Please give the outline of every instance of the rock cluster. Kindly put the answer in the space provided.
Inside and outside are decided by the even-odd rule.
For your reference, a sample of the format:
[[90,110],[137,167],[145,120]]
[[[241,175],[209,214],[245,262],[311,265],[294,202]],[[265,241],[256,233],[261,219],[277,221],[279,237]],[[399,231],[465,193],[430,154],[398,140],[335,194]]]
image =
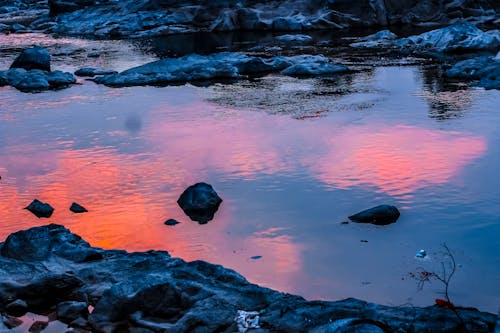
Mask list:
[[[94,332],[138,331],[143,332],[234,332],[238,330],[235,317],[239,310],[259,312],[261,332],[433,332],[437,333],[460,331],[460,323],[452,310],[435,306],[423,308],[411,307],[389,307],[352,299],[334,302],[318,301],[307,301],[300,297],[260,287],[250,283],[237,273],[221,266],[199,261],[187,262],[170,256],[167,252],[153,251],[139,253],[93,248],[85,241],[62,226],[53,224],[12,233],[0,247],[0,313],[6,313],[8,307],[12,308],[15,301],[23,311],[41,312],[55,311],[57,318],[73,327],[88,327]],[[491,332],[495,327],[496,315],[469,309],[456,308],[457,312],[465,323],[469,332]],[[2,316],[0,327],[7,321],[13,325],[8,316]],[[88,313],[88,305],[94,308]]]
[[70,85],[76,83],[75,77],[70,73],[59,71],[51,71],[50,60],[50,55],[46,49],[42,47],[36,46],[29,49],[24,50],[13,62],[9,70],[0,71],[0,86],[10,85],[23,92],[39,92],[51,89],[59,89]]

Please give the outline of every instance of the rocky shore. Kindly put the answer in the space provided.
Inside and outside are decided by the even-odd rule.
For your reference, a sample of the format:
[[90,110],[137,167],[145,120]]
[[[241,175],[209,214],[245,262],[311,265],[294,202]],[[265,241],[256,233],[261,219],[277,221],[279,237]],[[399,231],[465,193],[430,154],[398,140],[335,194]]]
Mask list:
[[186,262],[161,251],[130,253],[119,250],[105,250],[92,247],[80,237],[61,225],[51,224],[13,233],[0,246],[0,331],[6,331],[21,323],[16,318],[27,312],[50,314],[49,318],[63,322],[80,331],[105,332],[339,332],[461,332],[494,332],[497,316],[470,308],[449,309],[445,307],[431,306],[423,308],[410,306],[394,307],[379,305],[355,299],[347,299],[335,302],[308,301],[298,296],[283,293],[251,284],[235,271],[201,261]]

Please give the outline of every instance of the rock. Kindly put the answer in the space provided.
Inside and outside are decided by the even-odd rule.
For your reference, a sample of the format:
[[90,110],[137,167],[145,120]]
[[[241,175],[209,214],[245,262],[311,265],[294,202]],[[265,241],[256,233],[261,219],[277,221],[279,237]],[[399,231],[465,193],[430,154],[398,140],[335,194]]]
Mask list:
[[49,89],[56,89],[69,86],[70,85],[76,83],[75,77],[70,73],[59,71],[55,71],[49,72],[36,69],[32,70],[27,70],[20,68],[14,68],[7,71],[0,71],[0,86],[5,85],[9,85],[23,92],[40,92]]
[[351,43],[350,46],[353,47],[373,48],[378,47],[385,47],[390,46],[395,39],[397,39],[397,35],[393,33],[389,30],[383,30],[373,34],[360,38],[360,42]]
[[88,210],[82,206],[77,203],[73,202],[69,209],[74,213],[83,213],[88,212]]
[[27,29],[26,28],[26,27],[18,23],[15,23],[11,25],[9,29],[11,33],[12,32],[14,33],[19,32]]
[[[18,81],[12,84],[12,86],[19,90],[23,92],[39,92],[44,91],[49,89],[50,85],[47,79],[47,76],[42,71],[38,70],[31,70],[26,72],[22,78]],[[40,216],[36,215],[39,217],[49,217],[51,216]]]
[[52,214],[54,210],[55,209],[49,205],[51,204],[41,202],[37,199],[34,199],[28,206],[24,208],[28,210],[32,213],[39,218],[49,218]]
[[6,33],[10,31],[10,27],[8,25],[1,23],[0,24],[0,33]]
[[94,79],[94,82],[114,87],[144,85],[163,85],[182,82],[190,82],[202,80],[210,80],[234,78],[239,78],[243,75],[261,75],[267,73],[278,72],[293,66],[290,70],[281,72],[286,75],[300,76],[305,75],[327,75],[346,71],[347,67],[330,63],[329,59],[321,55],[305,55],[288,57],[278,56],[270,58],[261,58],[238,53],[224,52],[205,56],[193,54],[178,58],[167,58],[130,69],[118,74],[106,75]]
[[292,34],[294,35],[288,34],[284,34],[286,35],[281,35],[275,38],[277,39],[277,40],[285,42],[292,42],[303,43],[312,41],[312,37],[308,35],[300,34]]
[[74,73],[77,76],[91,77],[101,75],[109,75],[118,73],[118,72],[111,70],[92,68],[84,67],[86,68],[81,68]]
[[49,83],[50,88],[56,88],[65,87],[76,83],[76,79],[71,73],[59,71],[57,70],[46,74],[46,78],[48,83]]
[[97,51],[93,51],[95,52],[89,52],[87,55],[87,57],[92,58],[97,58],[101,56],[101,53]]
[[470,52],[490,50],[498,50],[500,47],[500,38],[497,32],[485,32],[474,25],[470,23],[456,23],[447,27],[434,30],[415,36],[400,39],[395,42],[396,46],[419,50],[429,49],[439,52],[457,53],[455,52]]
[[444,76],[449,78],[470,80],[477,81],[477,85],[486,89],[500,89],[500,60],[496,60],[496,57],[483,56],[478,57],[458,62],[450,68],[444,72]]
[[5,309],[7,314],[8,314],[15,317],[20,317],[27,313],[28,309],[28,306],[26,302],[20,299],[18,299],[6,305]]
[[395,206],[385,205],[380,205],[363,211],[348,217],[351,221],[361,223],[371,223],[377,225],[385,225],[390,224],[396,222],[400,215],[400,213]]
[[23,321],[20,319],[19,318],[7,315],[2,316],[1,314],[0,317],[0,332],[4,332],[1,329],[3,328],[2,325],[8,329],[10,330],[22,325]]
[[181,195],[177,201],[178,204],[185,213],[194,221],[204,224],[212,220],[222,201],[211,185],[201,182],[188,187]]
[[30,327],[28,331],[30,332],[37,333],[41,332],[42,331],[48,326],[48,322],[42,321],[35,321]]
[[88,304],[84,302],[66,301],[58,304],[56,309],[57,319],[67,324],[72,322],[79,318],[83,318],[84,319],[88,318],[89,313],[88,308]]
[[[84,315],[71,321],[70,326],[88,329],[94,332],[234,332],[238,330],[234,319],[238,310],[257,311],[262,332],[381,332],[443,333],[460,331],[460,326],[453,311],[432,306],[424,308],[409,306],[390,307],[352,299],[333,302],[319,301],[307,301],[301,297],[283,293],[249,283],[244,277],[229,269],[201,261],[185,262],[180,259],[170,257],[167,252],[155,251],[128,253],[123,251],[89,248],[94,251],[103,253],[105,260],[93,262],[79,262],[59,257],[60,249],[71,247],[89,249],[88,243],[62,226],[52,224],[23,231],[27,234],[38,234],[46,230],[50,249],[48,257],[39,260],[25,261],[0,256],[0,307],[4,307],[8,300],[19,298],[25,300],[29,307],[44,312],[56,305],[58,314],[62,311],[62,301],[76,306],[85,314],[84,304],[72,301],[86,295],[94,308],[87,323]],[[455,308],[469,332],[482,333],[490,332],[496,321],[496,315],[471,309]],[[31,248],[36,248],[36,244],[24,244]],[[0,243],[0,247],[5,247],[5,243]]]
[[44,47],[36,46],[29,49],[22,51],[20,55],[16,58],[10,68],[22,68],[26,70],[38,69],[45,71],[50,71],[50,54]]
[[350,70],[346,66],[332,63],[325,57],[320,55],[316,56],[304,55],[300,56],[290,57],[292,65],[283,70],[281,73],[285,75],[298,77],[303,76],[322,76],[335,74],[340,73],[344,73]]
[[168,226],[174,226],[180,223],[181,222],[176,221],[178,220],[173,219],[169,219],[163,223]]

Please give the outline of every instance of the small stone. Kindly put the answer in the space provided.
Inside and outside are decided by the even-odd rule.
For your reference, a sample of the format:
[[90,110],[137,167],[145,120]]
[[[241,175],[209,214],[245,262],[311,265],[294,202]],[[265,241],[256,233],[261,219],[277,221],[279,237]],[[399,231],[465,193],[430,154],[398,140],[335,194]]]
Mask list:
[[74,213],[83,213],[88,212],[88,210],[82,206],[77,203],[73,202],[71,206],[70,207],[70,211],[72,211]]
[[163,223],[166,225],[169,226],[174,226],[180,223],[180,222],[174,219],[169,219]]
[[259,255],[255,255],[257,256],[253,256],[249,259],[256,260],[260,259],[263,257]]
[[368,243],[368,240],[360,240],[360,242],[367,243]]
[[205,224],[212,220],[219,207],[222,202],[222,200],[215,191],[212,186],[206,183],[200,182],[188,187],[181,195],[177,201],[178,204],[190,219],[201,224]]
[[31,326],[29,329],[29,332],[33,332],[36,333],[40,332],[46,328],[47,328],[48,324],[48,322],[40,321],[35,321]]
[[395,206],[385,205],[380,205],[363,211],[348,217],[351,221],[361,223],[369,223],[377,225],[385,225],[390,224],[396,222],[400,215],[400,213]]
[[18,299],[6,305],[5,309],[6,309],[7,314],[11,315],[15,317],[20,317],[24,315],[28,310],[28,306],[26,302],[20,299]]
[[47,203],[44,203],[38,200],[39,199],[34,199],[28,206],[24,208],[28,210],[32,213],[39,218],[49,218],[52,214],[54,210],[54,208]]

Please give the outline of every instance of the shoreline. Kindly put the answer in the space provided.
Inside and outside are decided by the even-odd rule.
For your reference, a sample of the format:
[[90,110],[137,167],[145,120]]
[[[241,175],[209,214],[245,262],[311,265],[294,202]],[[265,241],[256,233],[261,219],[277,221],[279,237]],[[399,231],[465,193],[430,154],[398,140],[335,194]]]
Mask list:
[[[307,301],[299,296],[283,293],[250,283],[242,276],[232,270],[202,261],[185,262],[181,259],[171,257],[166,251],[128,252],[121,250],[105,250],[92,247],[79,236],[60,225],[50,224],[13,233],[0,246],[0,282],[0,312],[4,315],[13,309],[11,303],[16,302],[26,305],[23,312],[45,313],[56,312],[55,317],[73,327],[100,332],[138,331],[143,332],[234,332],[239,330],[235,318],[238,310],[257,311],[260,328],[248,332],[299,332],[303,331],[324,332],[348,332],[366,328],[368,332],[458,332],[463,331],[453,310],[436,306],[424,307],[394,307],[375,304],[351,298],[339,301]],[[457,307],[456,311],[466,325],[469,332],[494,332],[497,315],[473,309]],[[62,311],[61,307],[78,308],[78,311]],[[90,314],[84,310],[90,306],[94,308]]]

